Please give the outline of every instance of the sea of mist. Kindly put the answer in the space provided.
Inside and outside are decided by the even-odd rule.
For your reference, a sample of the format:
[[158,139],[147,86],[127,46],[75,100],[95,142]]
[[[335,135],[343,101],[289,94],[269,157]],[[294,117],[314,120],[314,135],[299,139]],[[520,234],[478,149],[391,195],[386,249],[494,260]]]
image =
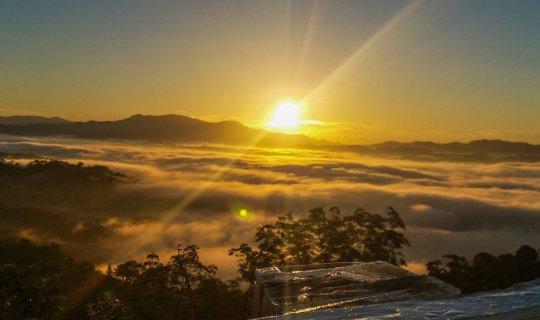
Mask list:
[[[345,214],[359,208],[382,213],[387,206],[392,206],[400,213],[407,226],[406,235],[412,244],[404,252],[411,270],[422,273],[426,262],[449,252],[469,256],[482,251],[497,253],[514,252],[522,243],[540,248],[540,163],[508,162],[491,163],[438,161],[431,162],[369,157],[360,154],[319,150],[254,148],[198,144],[151,144],[142,142],[104,141],[64,138],[1,137],[0,150],[9,160],[24,164],[35,159],[55,159],[76,163],[104,165],[131,178],[102,193],[91,193],[81,201],[75,185],[58,199],[38,204],[44,223],[34,223],[23,214],[11,219],[6,227],[11,233],[40,242],[58,242],[74,257],[88,260],[103,268],[109,263],[114,265],[130,259],[142,260],[152,251],[166,259],[174,252],[177,243],[200,245],[202,261],[217,264],[221,277],[235,278],[236,261],[227,255],[228,249],[253,240],[257,226],[273,222],[278,215],[289,212],[302,216],[311,208],[339,206]],[[248,215],[242,218],[238,213],[239,208],[247,209]],[[32,200],[24,205],[32,206]]]

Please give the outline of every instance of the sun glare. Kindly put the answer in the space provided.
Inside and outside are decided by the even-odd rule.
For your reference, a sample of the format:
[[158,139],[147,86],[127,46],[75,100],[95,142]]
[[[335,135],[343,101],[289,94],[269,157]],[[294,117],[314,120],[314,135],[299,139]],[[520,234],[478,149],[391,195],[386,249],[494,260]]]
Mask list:
[[284,102],[277,105],[272,114],[271,119],[267,124],[270,127],[286,129],[294,128],[298,127],[301,123],[300,119],[301,107],[300,105],[295,103],[289,102]]

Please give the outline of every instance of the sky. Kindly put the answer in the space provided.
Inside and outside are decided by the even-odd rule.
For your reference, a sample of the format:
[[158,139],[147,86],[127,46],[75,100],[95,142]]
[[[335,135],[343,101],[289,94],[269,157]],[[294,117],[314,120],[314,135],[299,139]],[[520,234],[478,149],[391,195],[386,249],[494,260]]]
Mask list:
[[540,36],[540,1],[354,1],[255,1],[106,1],[0,1],[0,115],[21,114],[62,117],[73,120],[107,120],[124,118],[134,114],[183,114],[209,120],[237,120],[251,126],[263,126],[279,101],[293,101],[302,104],[302,118],[308,123],[299,131],[319,138],[352,143],[369,143],[391,140],[465,141],[482,138],[497,138],[540,143]]

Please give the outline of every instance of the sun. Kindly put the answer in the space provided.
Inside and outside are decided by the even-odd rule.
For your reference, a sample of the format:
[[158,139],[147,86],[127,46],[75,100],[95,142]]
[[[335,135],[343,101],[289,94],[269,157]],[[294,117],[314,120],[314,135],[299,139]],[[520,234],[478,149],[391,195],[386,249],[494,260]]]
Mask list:
[[286,129],[290,129],[297,128],[301,123],[300,119],[301,111],[301,105],[291,102],[282,102],[277,105],[272,113],[271,120],[267,122],[267,126],[275,128]]

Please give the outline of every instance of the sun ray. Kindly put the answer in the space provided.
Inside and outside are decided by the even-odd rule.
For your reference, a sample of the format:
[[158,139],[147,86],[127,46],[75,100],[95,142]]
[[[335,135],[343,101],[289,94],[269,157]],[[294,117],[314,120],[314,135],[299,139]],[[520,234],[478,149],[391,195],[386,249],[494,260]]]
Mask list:
[[311,8],[308,23],[304,34],[304,38],[302,44],[300,55],[296,72],[297,81],[302,75],[308,54],[308,50],[311,44],[314,35],[317,28],[317,23],[320,17],[321,13],[320,4],[320,0],[314,0]]
[[[343,71],[347,69],[363,55],[368,50],[390,31],[406,19],[419,5],[424,0],[415,0],[403,8],[380,29],[354,52],[310,92],[302,101],[299,105],[304,105],[336,79]],[[137,251],[137,248],[151,241],[150,240],[149,234],[155,234],[156,229],[162,231],[193,201],[220,179],[236,161],[232,160],[208,178],[207,181],[201,184],[188,195],[176,204],[177,205],[169,211],[169,213],[162,217],[159,225],[155,228],[147,228],[131,241],[129,246],[130,256],[134,255]],[[262,131],[254,138],[249,145],[254,146],[268,134],[264,131]],[[245,148],[242,154],[247,153],[249,148]]]
[[174,219],[183,212],[183,210],[187,207],[203,193],[217,182],[224,176],[231,166],[243,156],[249,152],[249,146],[256,146],[268,133],[262,129],[243,150],[238,152],[238,158],[232,159],[213,174],[203,183],[200,184],[181,200],[162,217],[160,223],[155,226],[150,227],[147,225],[143,231],[136,237],[123,245],[123,250],[119,250],[119,252],[127,253],[128,257],[132,257],[137,253],[139,248],[140,248],[154,240],[149,235],[162,234]]
[[344,71],[348,69],[368,51],[391,31],[398,26],[414,12],[415,12],[420,5],[425,0],[414,0],[405,6],[366,41],[362,44],[345,60],[339,65],[325,78],[304,97],[301,104],[308,104],[315,96],[321,92],[339,77]]

